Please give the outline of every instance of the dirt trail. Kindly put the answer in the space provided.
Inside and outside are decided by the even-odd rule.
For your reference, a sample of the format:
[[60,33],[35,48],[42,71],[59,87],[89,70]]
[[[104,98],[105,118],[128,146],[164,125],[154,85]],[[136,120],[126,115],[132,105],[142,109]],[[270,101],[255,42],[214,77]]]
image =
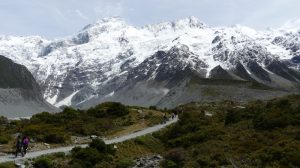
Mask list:
[[[104,142],[107,144],[111,144],[123,142],[141,136],[156,132],[178,121],[178,119],[177,117],[173,119],[168,121],[164,124],[161,124],[150,127],[143,130],[132,133],[122,136],[111,139],[104,139]],[[72,150],[75,146],[79,146],[84,147],[88,146],[88,144],[84,144],[82,145],[75,145],[50,149],[32,152],[27,153],[25,157],[18,157],[16,158],[12,155],[1,156],[0,159],[0,163],[12,161],[21,161],[30,158],[34,158],[43,155],[51,154],[60,152],[64,152],[66,153]]]

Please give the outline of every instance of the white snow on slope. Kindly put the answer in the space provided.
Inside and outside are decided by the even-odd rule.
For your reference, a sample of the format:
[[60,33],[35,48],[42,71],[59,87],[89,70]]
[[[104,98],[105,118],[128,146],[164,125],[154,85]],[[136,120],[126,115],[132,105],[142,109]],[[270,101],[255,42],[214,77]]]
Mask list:
[[[66,97],[58,98],[59,94],[63,89],[74,89],[67,92],[77,93],[84,86],[88,86],[96,90],[115,77],[121,74],[125,74],[127,71],[121,68],[126,62],[130,62],[129,67],[135,67],[159,50],[163,51],[167,51],[176,46],[180,46],[184,45],[201,60],[207,64],[207,78],[212,69],[219,65],[224,68],[230,68],[230,63],[218,60],[213,56],[220,53],[222,57],[226,51],[233,52],[242,50],[246,47],[251,48],[252,46],[263,45],[266,51],[281,59],[291,59],[293,55],[284,45],[274,44],[273,41],[276,37],[286,37],[287,43],[291,35],[287,33],[291,31],[278,30],[274,30],[257,31],[253,29],[239,25],[231,27],[221,27],[211,28],[196,18],[191,17],[171,22],[165,22],[153,25],[149,25],[142,27],[136,27],[129,25],[121,18],[117,17],[112,18],[104,18],[86,27],[75,35],[61,39],[50,41],[37,36],[27,37],[0,36],[0,54],[8,57],[17,62],[26,66],[32,73],[42,87],[44,92],[44,96],[51,104],[60,105],[68,105],[70,102],[70,97]],[[212,48],[218,48],[219,43],[223,45],[221,51],[216,51]],[[221,42],[212,43],[218,35],[221,39]],[[64,84],[68,80],[72,80],[69,86],[65,87]],[[57,102],[56,99],[68,99],[68,101],[63,101]],[[80,79],[71,78],[77,75],[81,77]],[[184,60],[193,64],[193,60]],[[297,42],[297,37],[292,38]]]
[[79,90],[75,92],[70,95],[64,99],[55,104],[56,107],[59,107],[64,105],[69,106],[73,103],[71,102],[72,98],[79,92]]

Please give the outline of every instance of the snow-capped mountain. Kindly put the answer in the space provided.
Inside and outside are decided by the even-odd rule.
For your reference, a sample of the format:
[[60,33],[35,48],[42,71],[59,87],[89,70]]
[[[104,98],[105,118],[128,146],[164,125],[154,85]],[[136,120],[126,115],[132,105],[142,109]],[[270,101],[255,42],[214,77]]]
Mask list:
[[[76,35],[52,41],[38,37],[22,37],[0,36],[0,53],[25,66],[30,70],[42,88],[46,100],[55,106],[71,105],[81,107],[86,107],[108,100],[125,102],[129,104],[170,106],[163,103],[175,88],[187,81],[187,73],[191,73],[202,79],[223,79],[237,81],[248,81],[257,82],[267,86],[289,90],[296,90],[300,81],[300,33],[294,30],[275,30],[257,31],[250,28],[241,26],[227,27],[210,27],[194,17],[187,18],[180,20],[141,27],[135,27],[128,24],[121,18],[115,17],[102,19],[93,24],[87,26]],[[181,79],[175,77],[183,75]]]

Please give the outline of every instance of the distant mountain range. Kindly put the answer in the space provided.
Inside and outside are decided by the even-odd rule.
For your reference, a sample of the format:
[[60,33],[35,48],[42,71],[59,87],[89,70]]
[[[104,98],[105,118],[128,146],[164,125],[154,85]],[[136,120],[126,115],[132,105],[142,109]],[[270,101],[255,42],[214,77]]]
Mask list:
[[25,117],[30,116],[36,113],[44,111],[55,112],[59,110],[52,106],[43,99],[42,93],[39,86],[32,75],[27,69],[27,68],[21,65],[15,63],[9,59],[0,55],[0,115],[4,115],[4,116],[12,118],[17,117]]
[[48,40],[37,36],[27,37],[0,36],[0,53],[16,62],[25,66],[29,69],[41,87],[45,99],[50,103],[58,107],[64,105],[84,108],[89,107],[104,101],[119,101],[127,104],[147,106],[153,105],[170,108],[182,103],[194,101],[206,101],[230,99],[244,101],[257,98],[261,99],[299,92],[300,74],[300,32],[296,29],[283,30],[277,29],[258,31],[243,26],[223,27],[210,27],[196,18],[191,17],[180,20],[141,27],[129,26],[122,18],[114,17],[100,20],[93,24],[87,26],[76,35],[56,40]]

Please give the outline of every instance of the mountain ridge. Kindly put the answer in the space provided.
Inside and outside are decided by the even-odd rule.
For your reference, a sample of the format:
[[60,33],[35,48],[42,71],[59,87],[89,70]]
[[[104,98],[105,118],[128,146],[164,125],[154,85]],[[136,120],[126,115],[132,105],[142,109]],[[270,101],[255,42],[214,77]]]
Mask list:
[[[57,40],[51,41],[36,37],[20,38],[14,37],[0,38],[0,54],[5,54],[13,60],[26,66],[30,70],[41,86],[45,99],[56,106],[67,105],[76,106],[93,99],[106,99],[113,96],[131,78],[144,76],[145,84],[152,79],[161,78],[161,82],[166,80],[167,74],[173,76],[172,71],[178,72],[186,68],[190,68],[203,78],[231,78],[235,80],[248,80],[255,81],[264,85],[280,89],[293,90],[298,90],[300,78],[299,73],[300,65],[298,59],[300,51],[300,34],[294,30],[272,30],[258,31],[244,26],[224,27],[210,27],[195,17],[189,17],[180,20],[139,27],[128,25],[122,18],[105,18],[87,26],[76,35]],[[151,77],[145,74],[152,72]],[[164,87],[157,90],[167,90]]]

